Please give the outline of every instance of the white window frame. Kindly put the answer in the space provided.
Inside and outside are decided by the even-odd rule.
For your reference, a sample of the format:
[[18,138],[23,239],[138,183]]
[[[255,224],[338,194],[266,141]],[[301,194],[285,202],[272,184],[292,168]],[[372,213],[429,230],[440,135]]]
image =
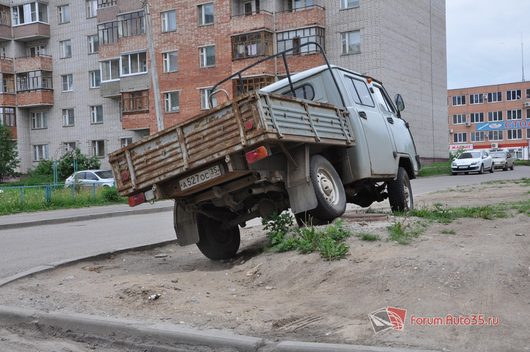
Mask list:
[[[120,58],[115,58],[106,60],[100,62],[100,73],[101,83],[117,81],[121,80],[120,79],[120,67],[121,65]],[[108,68],[109,72],[107,72],[110,79],[106,80],[104,79],[105,75],[106,68]],[[113,66],[113,61],[116,65],[114,72],[112,68]]]
[[470,113],[470,122],[473,123],[480,123],[484,122],[484,113],[482,112],[479,112],[475,113]]
[[[25,25],[27,24],[40,22],[41,23],[48,23],[48,4],[35,1],[29,3],[13,6],[11,9],[11,13],[13,26]],[[22,8],[24,16],[21,20],[19,13]]]
[[496,131],[489,131],[488,133],[488,137],[489,141],[502,141],[504,138],[504,131],[500,131],[498,130]]
[[470,94],[469,97],[470,101],[470,105],[484,104],[484,94],[480,93],[477,94]]
[[[361,53],[361,30],[355,30],[353,31],[344,32],[340,33],[341,39],[341,55],[353,55]],[[359,39],[356,42],[352,42],[352,39]]]
[[72,56],[72,43],[71,39],[67,39],[59,42],[60,52],[60,58],[62,59],[71,58]]
[[127,146],[133,143],[133,138],[131,137],[124,137],[120,138],[120,145],[122,148]]
[[[521,120],[522,118],[522,110],[520,109],[510,109],[512,110],[507,110],[507,120]],[[513,117],[515,114],[515,118]]]
[[[169,91],[171,92],[167,92],[163,93],[164,99],[165,112],[170,113],[175,112],[179,112],[180,110],[180,91]],[[176,103],[175,105],[175,101],[176,99]]]
[[[178,70],[178,51],[176,50],[174,51],[170,51],[162,53],[163,61],[163,72],[168,73],[173,72],[177,72]],[[174,68],[171,67],[172,61],[173,63],[172,58],[174,58]]]
[[103,124],[104,118],[103,110],[103,106],[101,105],[94,105],[89,107],[90,113],[91,124]]
[[47,122],[48,118],[47,113],[46,111],[34,111],[36,112],[31,112],[31,129],[34,130],[43,129],[47,129],[48,127]]
[[452,117],[453,126],[454,125],[465,124],[467,121],[467,116],[464,114],[454,114]]
[[456,132],[458,133],[454,133],[453,138],[453,142],[456,143],[467,143],[467,133],[465,132]]
[[[209,104],[208,97],[213,87],[201,87],[203,88],[198,88],[200,92],[200,106],[201,110],[208,110],[209,108]],[[211,107],[213,108],[217,106],[217,100],[215,96],[213,96],[212,101],[213,106]]]
[[88,48],[88,54],[95,54],[99,52],[99,35],[97,34],[93,35],[91,35],[87,36]]
[[[208,3],[198,4],[199,21],[199,25],[202,26],[210,25],[214,24],[215,20],[215,9],[213,1]],[[212,8],[212,17],[213,17],[211,22],[206,22],[206,15],[205,8],[211,6]]]
[[[148,72],[147,65],[147,55],[146,51],[139,51],[141,52],[125,53],[120,56],[120,77],[132,76],[137,75],[145,74]],[[135,59],[137,61],[137,65],[139,72],[132,72],[132,65]],[[124,68],[124,64],[126,64],[129,72],[125,73],[123,69]],[[142,55],[144,59],[142,62]]]
[[65,4],[63,5],[57,6],[58,20],[58,24],[63,24],[70,23],[71,21],[71,17],[70,8],[69,4]]
[[94,156],[98,158],[105,158],[105,140],[92,140],[91,143],[91,148],[92,156]]
[[[214,45],[206,45],[199,47],[199,67],[202,68],[214,67],[216,64],[216,46]],[[213,64],[208,64],[208,49],[210,49],[213,48]]]
[[452,106],[461,106],[465,105],[465,99],[466,95],[457,95],[452,97]]
[[488,122],[492,122],[501,121],[503,120],[502,111],[489,111],[488,114]]
[[97,0],[86,0],[86,17],[87,19],[96,17],[97,15]]
[[521,99],[522,94],[520,89],[516,89],[514,90],[509,90],[506,92],[507,100],[508,101],[513,101]]
[[522,140],[522,129],[511,129],[507,130],[507,139],[510,140]]
[[[171,10],[167,11],[161,12],[161,31],[162,33],[175,32],[177,28],[176,17],[176,10]],[[171,25],[174,23],[174,26]]]
[[68,108],[66,109],[62,109],[63,127],[71,127],[75,126],[75,113],[74,108]]
[[355,8],[359,7],[359,0],[340,0],[340,8],[341,10]]
[[493,103],[502,102],[502,93],[500,92],[490,92],[492,93],[487,93],[488,95],[488,103]]
[[486,140],[486,133],[483,131],[478,131],[474,132],[471,132],[470,134],[471,142],[482,142]]
[[33,161],[49,160],[49,145],[47,144],[40,144],[36,145],[33,145]]
[[66,75],[61,75],[61,80],[62,92],[69,92],[74,90],[74,87],[73,74],[64,74]]
[[100,88],[101,82],[101,71],[99,70],[92,70],[90,71],[89,72],[89,88],[91,89],[95,89]]

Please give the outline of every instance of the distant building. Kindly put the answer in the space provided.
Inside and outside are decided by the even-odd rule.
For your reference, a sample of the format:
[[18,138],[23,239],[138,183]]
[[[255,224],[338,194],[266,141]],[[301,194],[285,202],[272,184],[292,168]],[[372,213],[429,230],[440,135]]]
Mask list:
[[511,151],[518,159],[529,159],[530,133],[530,82],[510,83],[449,90],[448,95],[449,114],[448,118],[450,150],[467,149],[502,149]]

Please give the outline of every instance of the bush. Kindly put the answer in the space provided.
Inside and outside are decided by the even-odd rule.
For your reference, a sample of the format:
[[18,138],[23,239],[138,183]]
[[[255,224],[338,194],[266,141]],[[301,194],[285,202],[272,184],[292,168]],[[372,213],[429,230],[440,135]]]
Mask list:
[[74,171],[74,159],[77,163],[77,170],[100,169],[100,162],[98,158],[94,156],[89,157],[81,153],[79,149],[76,148],[75,150],[68,152],[59,160],[58,165],[58,170],[59,178],[63,180],[70,176]]
[[103,199],[109,202],[119,202],[121,199],[121,197],[115,187],[103,187],[102,194]]
[[35,169],[32,170],[27,173],[31,176],[54,175],[53,174],[53,161],[49,160],[41,160]]

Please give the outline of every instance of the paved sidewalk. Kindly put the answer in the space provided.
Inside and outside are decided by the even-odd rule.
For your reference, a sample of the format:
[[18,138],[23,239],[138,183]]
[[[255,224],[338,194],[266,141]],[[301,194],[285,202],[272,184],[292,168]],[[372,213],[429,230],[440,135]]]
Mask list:
[[132,208],[125,204],[121,204],[105,206],[96,206],[84,208],[52,210],[48,211],[34,212],[0,216],[0,230],[5,229],[44,225],[45,224],[53,224],[69,222],[89,220],[93,219],[129,215],[142,214],[169,211],[173,209],[173,201],[169,200],[157,202],[151,205],[147,203]]

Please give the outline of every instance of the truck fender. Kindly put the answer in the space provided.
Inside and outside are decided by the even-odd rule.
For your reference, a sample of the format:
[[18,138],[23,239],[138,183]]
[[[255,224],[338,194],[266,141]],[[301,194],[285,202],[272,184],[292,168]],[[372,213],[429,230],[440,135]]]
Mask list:
[[182,204],[176,201],[175,200],[174,213],[174,227],[177,239],[177,243],[181,246],[185,246],[195,244],[199,241],[199,235],[197,221],[197,213],[194,209],[190,207],[186,207]]
[[311,183],[309,170],[310,164],[310,155],[309,148],[307,145],[297,149],[292,152],[292,156],[294,160],[295,164],[292,162],[288,162],[287,167],[287,182],[286,186],[289,197],[290,207],[293,213],[296,214],[314,209],[318,206],[318,201],[312,183]]

